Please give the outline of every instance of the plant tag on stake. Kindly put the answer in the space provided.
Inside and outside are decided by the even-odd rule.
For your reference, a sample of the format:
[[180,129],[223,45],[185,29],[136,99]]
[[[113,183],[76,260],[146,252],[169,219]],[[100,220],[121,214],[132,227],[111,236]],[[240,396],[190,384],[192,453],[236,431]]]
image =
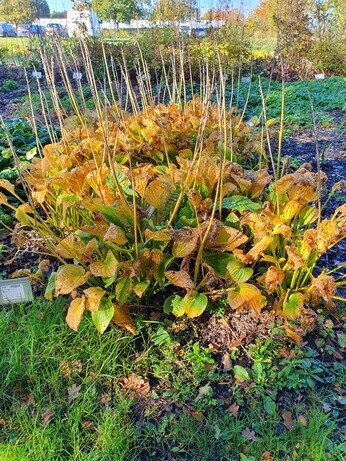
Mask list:
[[73,72],[73,79],[76,80],[81,80],[82,78],[82,73],[80,72]]
[[42,72],[37,71],[33,71],[32,73],[32,77],[34,77],[40,79],[42,78]]
[[32,301],[33,297],[32,290],[29,278],[23,276],[23,278],[0,280],[0,305],[13,304]]

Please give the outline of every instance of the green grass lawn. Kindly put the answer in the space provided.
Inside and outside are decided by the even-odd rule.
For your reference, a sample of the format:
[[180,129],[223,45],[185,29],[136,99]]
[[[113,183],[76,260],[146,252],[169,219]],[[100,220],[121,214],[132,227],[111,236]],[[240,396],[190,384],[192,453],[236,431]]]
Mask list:
[[[27,307],[2,308],[0,315],[1,361],[0,374],[0,457],[2,461],[129,460],[224,460],[258,461],[264,459],[292,461],[342,461],[346,453],[345,431],[339,431],[345,423],[342,412],[345,398],[340,390],[346,385],[346,367],[325,353],[325,361],[309,348],[302,350],[272,338],[247,348],[246,353],[252,356],[252,366],[246,368],[250,378],[244,381],[235,379],[234,363],[242,363],[241,349],[232,351],[230,368],[223,372],[217,364],[217,355],[199,347],[196,338],[191,341],[191,332],[174,333],[176,325],[155,320],[151,322],[138,321],[139,336],[133,338],[113,326],[101,337],[86,318],[77,333],[70,332],[64,321],[64,299],[52,302],[38,301]],[[325,339],[334,342],[333,331],[324,331]],[[286,348],[291,358],[282,358],[282,347]]]
[[0,37],[0,63],[4,64],[10,62],[15,62],[20,61],[26,56],[28,52],[28,47],[31,39],[24,37]]

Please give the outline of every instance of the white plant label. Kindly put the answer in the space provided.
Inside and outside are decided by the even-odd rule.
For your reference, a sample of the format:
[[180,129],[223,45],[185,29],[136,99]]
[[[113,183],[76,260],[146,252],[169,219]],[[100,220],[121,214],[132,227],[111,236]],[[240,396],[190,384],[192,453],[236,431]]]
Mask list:
[[1,293],[4,299],[5,300],[9,302],[19,302],[24,300],[25,299],[25,295],[23,285],[19,284],[3,286],[1,286]]
[[34,77],[40,79],[42,78],[42,72],[37,71],[33,71],[32,73],[32,77]]
[[76,80],[81,80],[82,78],[82,73],[80,72],[74,72],[73,75],[73,79]]
[[28,278],[17,278],[19,279],[5,280],[0,280],[0,304],[12,304],[31,301],[33,298],[31,286],[30,282]]

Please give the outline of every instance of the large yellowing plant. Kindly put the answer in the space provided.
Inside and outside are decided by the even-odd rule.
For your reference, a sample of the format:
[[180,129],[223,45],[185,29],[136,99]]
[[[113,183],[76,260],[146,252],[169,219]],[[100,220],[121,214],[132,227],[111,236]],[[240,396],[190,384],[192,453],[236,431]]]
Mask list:
[[[222,119],[219,108],[193,99],[182,108],[176,104],[149,106],[137,114],[128,114],[114,108],[91,123],[65,130],[60,142],[46,146],[41,159],[35,159],[23,178],[29,192],[29,203],[22,203],[14,212],[24,228],[33,228],[43,237],[50,252],[62,262],[59,270],[51,275],[45,296],[70,295],[72,299],[68,309],[67,324],[76,331],[85,311],[89,311],[93,322],[101,333],[106,329],[111,320],[134,333],[135,329],[130,307],[140,303],[149,306],[151,298],[160,290],[167,294],[164,310],[178,316],[196,317],[206,309],[209,300],[226,294],[230,307],[238,311],[249,307],[257,316],[268,303],[286,318],[294,320],[304,313],[304,306],[315,306],[322,298],[330,307],[335,296],[335,282],[330,273],[322,272],[318,277],[312,273],[319,257],[346,236],[346,207],[339,207],[329,219],[322,220],[316,203],[321,187],[321,173],[317,176],[304,167],[273,182],[266,169],[245,169],[248,159],[261,152],[260,134],[232,114]],[[0,186],[15,194],[13,187],[3,181]],[[1,203],[11,206],[2,195]]]

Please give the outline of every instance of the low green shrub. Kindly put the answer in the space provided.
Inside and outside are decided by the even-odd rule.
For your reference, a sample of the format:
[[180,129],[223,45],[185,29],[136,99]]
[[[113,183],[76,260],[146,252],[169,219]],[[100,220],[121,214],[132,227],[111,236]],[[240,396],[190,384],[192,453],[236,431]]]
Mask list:
[[320,72],[323,72],[327,75],[342,75],[345,73],[346,65],[346,45],[344,41],[333,38],[324,37],[319,40],[314,41],[311,50],[311,59],[316,70]]

